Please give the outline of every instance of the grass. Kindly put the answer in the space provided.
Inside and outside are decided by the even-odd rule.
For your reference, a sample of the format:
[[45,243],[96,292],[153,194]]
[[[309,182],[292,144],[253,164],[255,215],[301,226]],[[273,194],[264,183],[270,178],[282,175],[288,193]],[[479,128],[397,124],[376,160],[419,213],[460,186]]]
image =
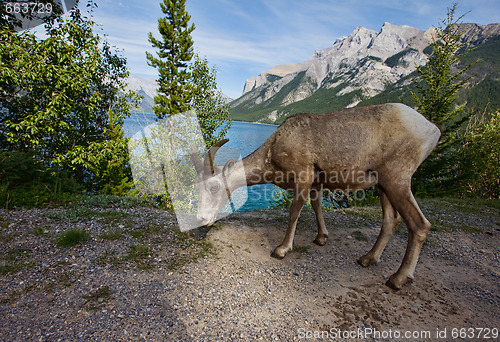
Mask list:
[[31,252],[29,249],[23,248],[13,248],[8,251],[6,255],[2,258],[0,266],[0,275],[4,275],[12,273],[16,273],[25,268],[33,266],[35,262],[29,261],[29,259]]
[[309,253],[309,251],[311,247],[310,245],[294,245],[293,247],[293,251],[294,251],[301,254],[305,254]]
[[51,228],[47,226],[37,226],[33,229],[32,233],[37,236],[44,237],[49,235],[51,230]]
[[0,231],[0,242],[1,242],[5,243],[10,241],[14,238],[14,234],[10,233],[5,233]]
[[89,233],[83,229],[80,230],[76,229],[71,229],[71,230],[61,233],[55,238],[55,242],[58,247],[71,247],[86,242],[90,237]]
[[431,231],[436,232],[450,232],[454,230],[459,230],[473,234],[482,234],[484,231],[481,221],[485,219],[495,218],[500,221],[500,200],[489,200],[473,198],[437,198],[435,199],[424,199],[419,201],[425,209],[424,213],[432,223]]
[[96,264],[100,266],[105,266],[109,264],[113,266],[117,266],[122,263],[122,259],[116,256],[116,252],[114,251],[106,251],[95,259]]
[[[480,234],[485,232],[481,225],[481,218],[484,217],[496,219],[497,224],[500,224],[500,200],[490,200],[475,198],[419,198],[417,201],[424,214],[431,223],[431,231],[436,232],[450,232],[454,230],[459,230],[473,234]],[[373,207],[359,207],[342,209],[347,214],[359,217],[371,223],[381,223],[381,211],[378,205]],[[401,222],[400,227],[404,227],[404,222]],[[402,230],[398,229],[399,233]]]
[[134,238],[139,239],[143,238],[146,232],[146,229],[137,229],[130,232],[128,233]]
[[85,196],[80,199],[78,203],[79,206],[89,208],[95,207],[106,208],[116,208],[127,209],[138,206],[153,207],[155,206],[155,202],[151,199],[141,197],[133,196],[127,196],[105,195],[96,195],[94,196]]
[[116,291],[111,290],[109,286],[105,285],[94,291],[89,293],[88,295],[83,295],[82,298],[86,300],[85,304],[89,310],[97,310],[101,308],[112,296]]
[[139,269],[146,270],[150,269],[154,266],[149,263],[152,256],[152,251],[150,247],[146,245],[140,244],[133,244],[129,246],[129,251],[125,258],[126,259],[135,261]]
[[131,244],[130,247],[129,253],[127,254],[126,258],[131,260],[140,261],[145,259],[151,256],[151,248],[148,246],[140,244]]
[[201,258],[216,254],[216,250],[211,242],[204,240],[197,240],[191,237],[188,232],[181,232],[178,230],[174,230],[173,243],[175,246],[175,252],[167,262],[167,268],[170,270],[176,270],[191,262],[193,262]]
[[111,224],[115,223],[124,218],[131,216],[131,214],[125,212],[109,210],[107,211],[101,211],[89,208],[88,207],[76,206],[63,211],[53,212],[48,212],[44,214],[48,218],[70,222],[74,222],[85,221],[96,218],[102,218],[104,221],[104,223]]
[[105,240],[111,240],[111,241],[120,239],[124,235],[122,230],[118,229],[114,229],[101,234],[100,237]]
[[76,223],[76,222],[89,220],[97,216],[98,216],[98,211],[83,207],[74,207],[76,208],[71,208],[67,210],[55,212],[46,212],[45,215],[47,218],[69,222]]
[[351,235],[358,241],[362,241],[367,242],[369,241],[368,237],[361,232],[362,231],[356,230]]
[[381,210],[379,206],[375,206],[373,207],[357,207],[342,209],[345,213],[351,215],[359,217],[369,221],[373,223],[378,222],[382,219],[382,215]]

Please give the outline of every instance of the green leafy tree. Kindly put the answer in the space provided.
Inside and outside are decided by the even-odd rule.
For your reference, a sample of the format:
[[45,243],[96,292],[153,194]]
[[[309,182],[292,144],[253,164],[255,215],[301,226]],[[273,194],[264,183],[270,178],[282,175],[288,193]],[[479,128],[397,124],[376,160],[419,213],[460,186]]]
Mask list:
[[229,118],[229,105],[221,91],[217,90],[216,75],[216,70],[214,67],[210,68],[207,59],[201,59],[197,53],[191,66],[192,72],[191,80],[194,86],[193,88],[192,107],[196,112],[205,143],[207,148],[213,145],[224,137],[228,131],[231,125],[231,121]]
[[[127,159],[122,159],[124,149],[115,146],[125,146],[122,134],[110,134],[111,126],[120,128],[124,118],[129,115],[130,106],[129,99],[137,100],[132,92],[125,92],[126,78],[128,74],[125,58],[115,53],[107,42],[92,31],[96,24],[90,19],[83,16],[78,9],[73,9],[67,19],[59,18],[54,25],[46,25],[45,39],[40,40],[31,32],[16,34],[6,27],[1,31],[0,58],[0,130],[4,139],[0,141],[1,148],[23,152],[32,151],[48,167],[56,164],[72,172],[73,176],[90,191],[95,192],[104,188],[106,181],[99,176],[100,168],[108,164],[96,159],[96,150],[114,160],[120,160],[121,166],[126,167]],[[90,0],[89,7],[94,6]]]
[[150,53],[146,52],[149,65],[158,69],[159,76],[158,81],[159,86],[158,94],[154,99],[156,105],[152,108],[159,119],[160,119],[189,110],[192,93],[191,85],[189,81],[191,76],[188,67],[189,63],[193,56],[193,42],[191,34],[195,28],[194,24],[189,24],[190,17],[185,8],[185,0],[164,0],[160,4],[161,10],[166,16],[158,19],[158,30],[161,36],[161,40],[155,38],[151,32],[148,35],[149,41],[157,50],[157,58]]

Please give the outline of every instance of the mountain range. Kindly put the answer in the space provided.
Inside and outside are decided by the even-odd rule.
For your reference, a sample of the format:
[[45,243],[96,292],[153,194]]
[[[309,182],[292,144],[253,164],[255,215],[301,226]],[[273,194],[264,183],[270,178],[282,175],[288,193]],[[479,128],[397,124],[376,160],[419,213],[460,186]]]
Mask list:
[[[236,120],[269,123],[281,123],[287,116],[300,112],[316,112],[320,113],[353,106],[388,101],[399,101],[414,80],[416,67],[426,64],[428,49],[436,29],[432,28],[425,31],[405,25],[399,26],[385,22],[379,32],[361,27],[356,28],[349,36],[339,38],[328,48],[315,51],[311,57],[303,62],[287,65],[278,65],[265,72],[246,80],[242,96],[231,103],[231,117]],[[462,24],[463,36],[475,50],[467,55],[468,60],[481,60],[471,69],[474,75],[468,89],[474,91],[475,86],[482,82],[484,87],[493,88],[491,96],[494,103],[500,96],[499,48],[500,24],[492,24],[484,26],[476,24]],[[460,98],[464,101],[468,100],[468,95],[462,93]]]

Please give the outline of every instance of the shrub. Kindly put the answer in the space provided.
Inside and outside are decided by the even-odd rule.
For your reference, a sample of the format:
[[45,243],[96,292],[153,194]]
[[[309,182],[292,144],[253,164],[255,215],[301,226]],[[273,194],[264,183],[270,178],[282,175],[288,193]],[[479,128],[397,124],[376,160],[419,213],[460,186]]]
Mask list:
[[465,136],[459,155],[460,169],[462,176],[463,191],[467,194],[490,199],[500,199],[500,113],[498,110],[486,123],[474,123]]
[[36,158],[36,154],[29,152],[16,152],[2,151],[0,154],[0,206],[4,208],[23,207],[33,207],[48,204],[46,203],[62,204],[71,200],[74,195],[81,193],[82,189],[69,174],[68,172],[56,167],[46,168],[40,160]]

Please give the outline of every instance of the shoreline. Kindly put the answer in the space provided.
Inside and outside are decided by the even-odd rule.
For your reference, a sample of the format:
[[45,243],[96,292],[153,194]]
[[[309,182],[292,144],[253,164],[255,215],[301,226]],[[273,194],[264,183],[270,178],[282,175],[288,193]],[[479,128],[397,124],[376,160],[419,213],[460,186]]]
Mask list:
[[274,126],[278,127],[280,125],[274,124],[270,124],[255,122],[251,122],[236,120],[231,120],[234,122],[239,122],[243,123],[252,124],[261,125]]
[[[263,125],[274,126],[278,127],[280,125],[275,124],[271,124],[256,122],[251,122],[239,120],[231,120],[234,122],[238,122],[252,124]],[[133,115],[145,115],[143,116],[155,115],[155,113],[148,113],[136,112],[132,112],[128,118],[132,118]]]

